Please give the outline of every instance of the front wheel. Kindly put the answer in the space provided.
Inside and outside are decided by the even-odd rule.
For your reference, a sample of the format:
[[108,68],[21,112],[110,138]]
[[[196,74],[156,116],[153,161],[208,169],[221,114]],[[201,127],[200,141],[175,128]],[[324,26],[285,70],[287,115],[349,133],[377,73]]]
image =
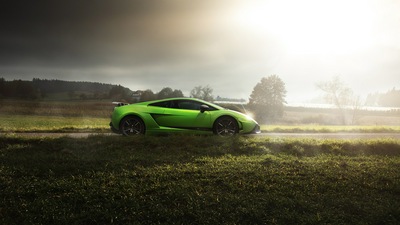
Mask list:
[[139,118],[135,116],[128,116],[124,118],[123,118],[120,124],[120,130],[123,135],[128,136],[144,134],[145,132],[145,125],[143,121]]
[[217,119],[214,124],[213,130],[215,135],[216,134],[222,136],[232,136],[239,132],[237,131],[239,130],[237,121],[234,118],[226,116]]

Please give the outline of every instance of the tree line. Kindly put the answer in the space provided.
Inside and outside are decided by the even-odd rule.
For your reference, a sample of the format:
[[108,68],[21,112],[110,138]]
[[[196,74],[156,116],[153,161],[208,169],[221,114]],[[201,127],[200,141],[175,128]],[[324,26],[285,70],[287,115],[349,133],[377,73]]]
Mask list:
[[366,105],[373,106],[392,107],[400,107],[400,90],[396,90],[394,87],[393,89],[389,90],[385,93],[379,93],[369,94],[367,97],[366,101]]
[[[158,92],[154,92],[149,89],[142,91],[133,91],[123,86],[92,82],[65,81],[57,80],[44,80],[35,78],[31,81],[25,81],[19,80],[7,81],[3,78],[0,78],[0,98],[12,98],[29,99],[31,100],[45,98],[50,95],[60,93],[68,93],[69,99],[106,99],[114,101],[122,101],[131,103],[177,97],[185,97],[181,90],[166,87]],[[285,83],[276,75],[271,75],[262,79],[254,87],[247,104],[246,109],[252,113],[255,119],[261,123],[269,122],[278,120],[283,116],[286,93]],[[335,77],[331,80],[317,83],[316,86],[325,93],[325,98],[328,103],[332,103],[340,112],[341,124],[355,124],[361,104],[359,97],[354,95],[351,89],[342,82],[339,77]],[[365,105],[393,107],[400,107],[400,90],[393,89],[383,93],[370,94],[367,98]],[[196,86],[190,92],[190,97],[206,100],[211,102],[215,100],[225,101],[230,99],[218,97],[214,99],[212,87],[208,86]],[[238,104],[243,104],[243,101]]]
[[93,82],[68,81],[56,80],[51,80],[34,78],[32,81],[21,80],[17,80],[7,81],[3,78],[0,78],[0,98],[15,98],[32,100],[45,98],[51,95],[61,93],[68,93],[69,98],[81,98],[85,99],[89,98],[107,98],[109,94],[110,90],[118,85],[115,85]]
[[[75,81],[52,80],[35,78],[31,81],[21,80],[16,80],[8,81],[3,78],[0,78],[0,98],[13,98],[29,100],[43,99],[52,95],[63,93],[70,99],[80,99],[84,100],[89,99],[110,99],[114,101],[124,101],[134,103],[134,102],[155,100],[160,99],[178,97],[184,97],[183,91],[166,87],[157,93],[149,89],[142,91],[134,91],[120,85],[115,85],[95,82]],[[191,97],[212,101],[215,99],[212,94],[213,90],[209,85],[205,86],[198,86],[194,87],[190,94]]]
[[[31,81],[16,80],[8,81],[0,77],[0,98],[15,98],[29,100],[42,99],[52,95],[62,93],[70,99],[79,99],[83,100],[92,99],[109,99],[113,101],[123,101],[132,103],[146,101],[168,98],[179,97],[185,97],[181,90],[166,87],[158,92],[154,92],[149,89],[142,91],[134,91],[120,85],[115,85],[93,82],[68,81],[40,79],[36,78]],[[278,118],[283,115],[284,99],[286,94],[285,83],[276,75],[272,75],[262,79],[255,87],[250,97],[248,108],[255,116],[255,118],[261,122]],[[204,86],[196,86],[190,92],[190,97],[201,99],[212,102],[214,101],[213,88],[208,85]],[[217,100],[225,100],[218,96]]]

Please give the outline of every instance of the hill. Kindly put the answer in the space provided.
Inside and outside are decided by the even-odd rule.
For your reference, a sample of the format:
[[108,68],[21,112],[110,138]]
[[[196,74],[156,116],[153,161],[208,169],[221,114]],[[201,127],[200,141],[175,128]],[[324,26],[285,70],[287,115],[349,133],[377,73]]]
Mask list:
[[75,81],[52,80],[35,78],[31,81],[19,80],[7,81],[3,78],[0,78],[0,97],[5,98],[30,99],[64,100],[91,99],[101,100],[102,99],[118,99],[129,98],[133,92],[128,88],[118,85],[101,83],[97,82]]

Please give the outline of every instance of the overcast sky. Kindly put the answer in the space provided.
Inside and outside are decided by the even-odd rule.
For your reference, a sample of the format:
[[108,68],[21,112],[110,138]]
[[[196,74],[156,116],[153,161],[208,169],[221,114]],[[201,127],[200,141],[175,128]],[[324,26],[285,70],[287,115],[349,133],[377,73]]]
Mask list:
[[124,0],[87,0],[83,1],[67,0],[32,1],[28,0],[2,4],[0,11],[0,76],[8,80],[40,78],[100,82],[124,85],[133,90],[152,89],[155,93],[165,87],[180,89],[187,95],[194,86],[211,85],[216,96],[248,99],[254,86],[264,77],[274,74],[278,75],[286,84],[288,102],[306,101],[321,95],[315,84],[320,81],[327,81],[337,75],[360,96],[378,91],[384,92],[395,87],[400,89],[400,0],[337,0],[333,1],[317,0]]

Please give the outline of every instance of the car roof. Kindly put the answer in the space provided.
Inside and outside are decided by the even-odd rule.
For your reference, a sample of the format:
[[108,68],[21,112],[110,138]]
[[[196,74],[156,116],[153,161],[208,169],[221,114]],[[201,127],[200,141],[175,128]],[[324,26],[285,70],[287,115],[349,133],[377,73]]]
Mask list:
[[220,106],[210,102],[205,101],[200,99],[194,98],[182,97],[178,97],[180,98],[168,98],[156,100],[143,102],[137,103],[138,104],[148,105],[154,103],[166,101],[171,101],[186,100],[190,100],[200,102],[211,106],[218,109],[222,109],[224,108]]

